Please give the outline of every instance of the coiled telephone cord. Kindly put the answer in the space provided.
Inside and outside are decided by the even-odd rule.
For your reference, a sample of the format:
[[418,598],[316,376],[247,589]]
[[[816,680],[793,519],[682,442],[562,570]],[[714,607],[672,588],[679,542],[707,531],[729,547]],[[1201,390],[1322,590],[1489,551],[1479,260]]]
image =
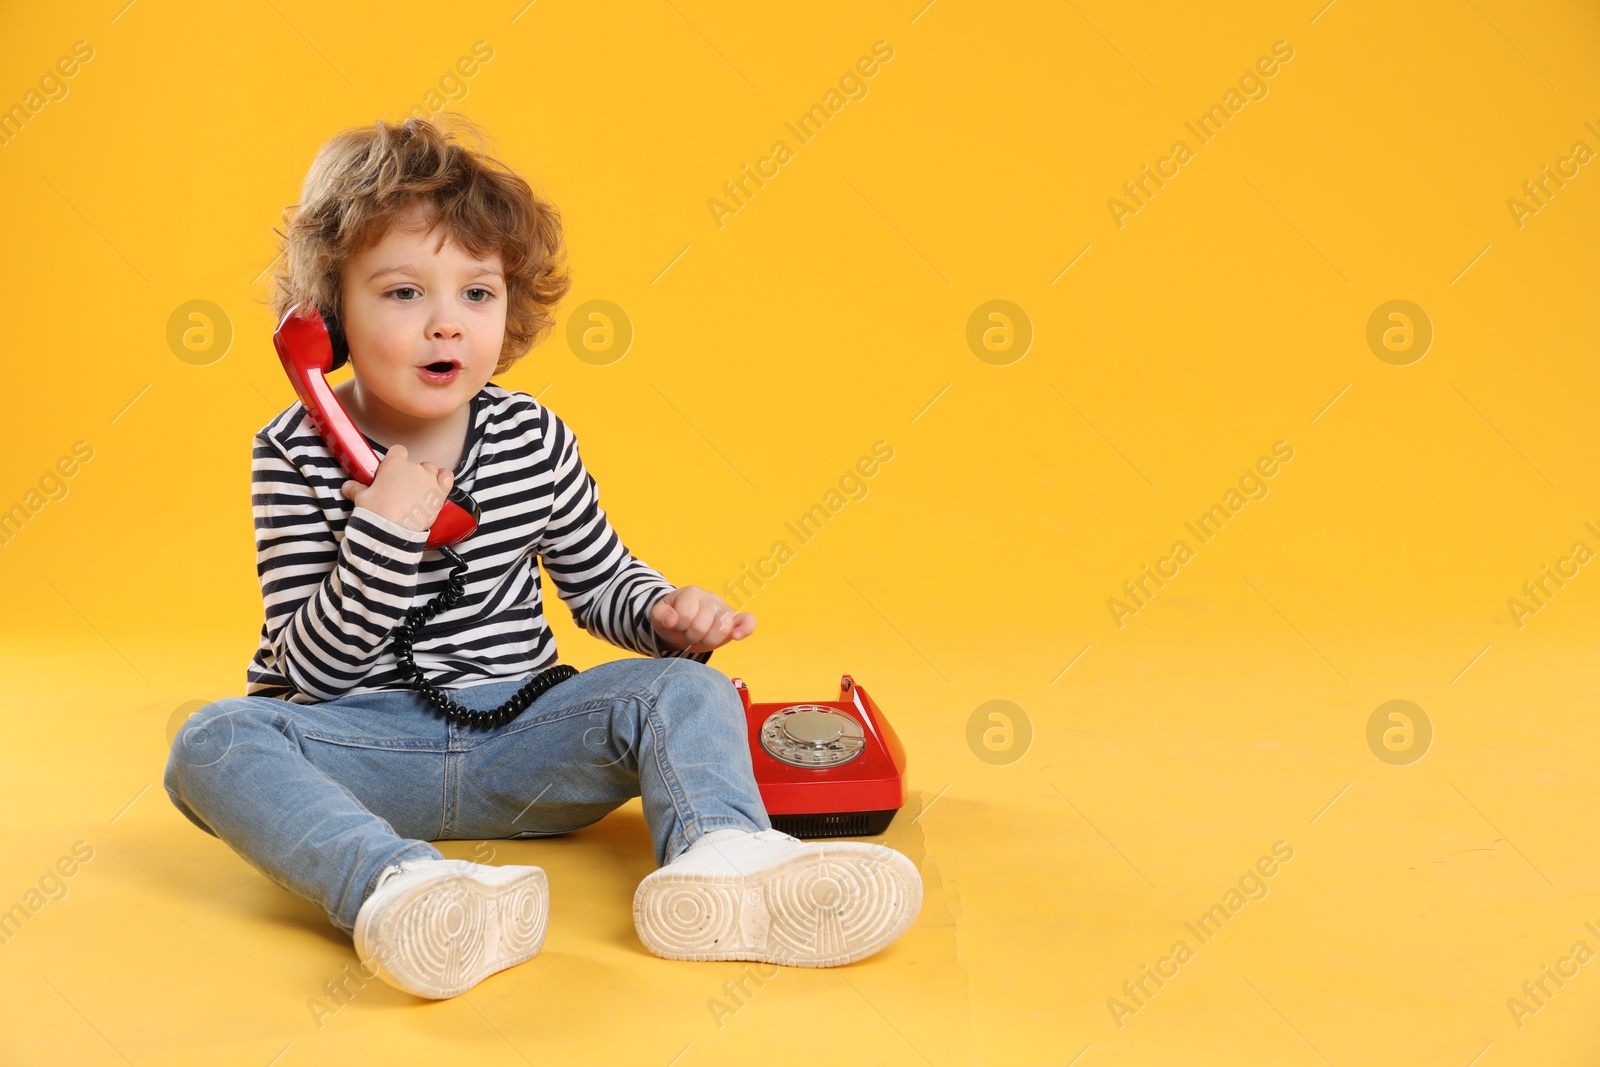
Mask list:
[[452,607],[463,594],[468,567],[464,559],[450,548],[446,547],[439,550],[452,564],[451,572],[442,590],[427,603],[410,611],[395,632],[396,655],[410,685],[424,697],[433,711],[458,724],[469,727],[496,728],[516,718],[548,689],[579,674],[574,666],[562,664],[550,667],[535,675],[504,703],[492,709],[476,710],[461,705],[427,680],[421,669],[415,663],[413,645],[423,625],[441,611]]

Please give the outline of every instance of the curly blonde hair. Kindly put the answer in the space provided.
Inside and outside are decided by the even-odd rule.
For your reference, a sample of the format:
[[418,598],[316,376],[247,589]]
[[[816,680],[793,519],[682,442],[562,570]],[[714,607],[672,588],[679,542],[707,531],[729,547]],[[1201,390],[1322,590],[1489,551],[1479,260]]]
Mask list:
[[[308,302],[337,317],[342,314],[341,271],[355,254],[381,239],[392,223],[420,206],[429,225],[441,223],[445,235],[476,259],[500,253],[507,289],[505,335],[495,373],[503,373],[532,348],[554,324],[554,308],[570,289],[559,212],[485,149],[482,134],[468,118],[446,112],[433,121],[411,117],[396,125],[383,121],[337,133],[320,147],[305,177],[300,201],[283,210],[283,230],[273,229],[279,240],[279,258],[271,304],[276,322],[296,303]],[[464,134],[476,142],[472,148],[457,143]]]

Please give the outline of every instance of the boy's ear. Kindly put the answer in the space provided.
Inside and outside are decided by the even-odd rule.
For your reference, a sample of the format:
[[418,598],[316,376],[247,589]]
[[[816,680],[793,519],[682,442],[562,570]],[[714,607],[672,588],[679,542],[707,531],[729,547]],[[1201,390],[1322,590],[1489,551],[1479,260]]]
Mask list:
[[318,308],[331,343],[332,357],[330,371],[339,369],[348,361],[349,353],[348,343],[343,332],[341,323],[337,317],[330,313]]

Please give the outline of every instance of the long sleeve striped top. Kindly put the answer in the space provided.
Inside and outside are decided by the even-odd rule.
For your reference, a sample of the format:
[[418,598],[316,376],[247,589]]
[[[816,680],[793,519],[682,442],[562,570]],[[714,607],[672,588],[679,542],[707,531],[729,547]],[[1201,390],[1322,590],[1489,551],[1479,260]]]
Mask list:
[[[454,549],[469,565],[463,597],[424,625],[414,647],[415,662],[436,685],[447,688],[516,677],[554,665],[559,658],[541,603],[540,560],[579,627],[626,650],[657,658],[671,653],[648,620],[651,606],[675,587],[625,547],[600,507],[597,486],[581,461],[575,435],[555,414],[528,395],[490,383],[472,399],[465,449],[454,479],[481,505],[480,526]],[[412,531],[346,499],[340,490],[346,476],[297,401],[255,435],[252,462],[252,501],[264,614],[260,645],[247,670],[248,693],[308,704],[365,692],[404,688],[391,637],[410,609],[430,601],[448,577],[450,563],[436,550],[425,550],[426,531]],[[388,450],[368,439],[380,459]],[[710,652],[689,657],[705,663]]]

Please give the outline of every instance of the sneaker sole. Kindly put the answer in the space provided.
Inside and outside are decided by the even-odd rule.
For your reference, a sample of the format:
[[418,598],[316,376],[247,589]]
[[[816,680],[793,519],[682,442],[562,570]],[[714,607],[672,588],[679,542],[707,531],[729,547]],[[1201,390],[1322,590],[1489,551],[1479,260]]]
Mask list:
[[394,898],[379,900],[371,913],[360,914],[354,933],[355,948],[365,967],[375,968],[379,977],[398,988],[430,999],[446,999],[459,995],[491,975],[532,958],[542,949],[548,928],[548,883],[544,870],[531,867],[498,884],[454,870],[408,885],[395,881],[373,895],[393,889]]
[[749,876],[672,871],[668,864],[642,880],[634,898],[635,927],[642,942],[652,953],[667,959],[698,961],[746,960],[804,967],[835,967],[869,956],[893,942],[910,927],[920,910],[924,890],[917,870],[907,857],[882,847],[861,843],[820,844],[812,855],[799,856]]

